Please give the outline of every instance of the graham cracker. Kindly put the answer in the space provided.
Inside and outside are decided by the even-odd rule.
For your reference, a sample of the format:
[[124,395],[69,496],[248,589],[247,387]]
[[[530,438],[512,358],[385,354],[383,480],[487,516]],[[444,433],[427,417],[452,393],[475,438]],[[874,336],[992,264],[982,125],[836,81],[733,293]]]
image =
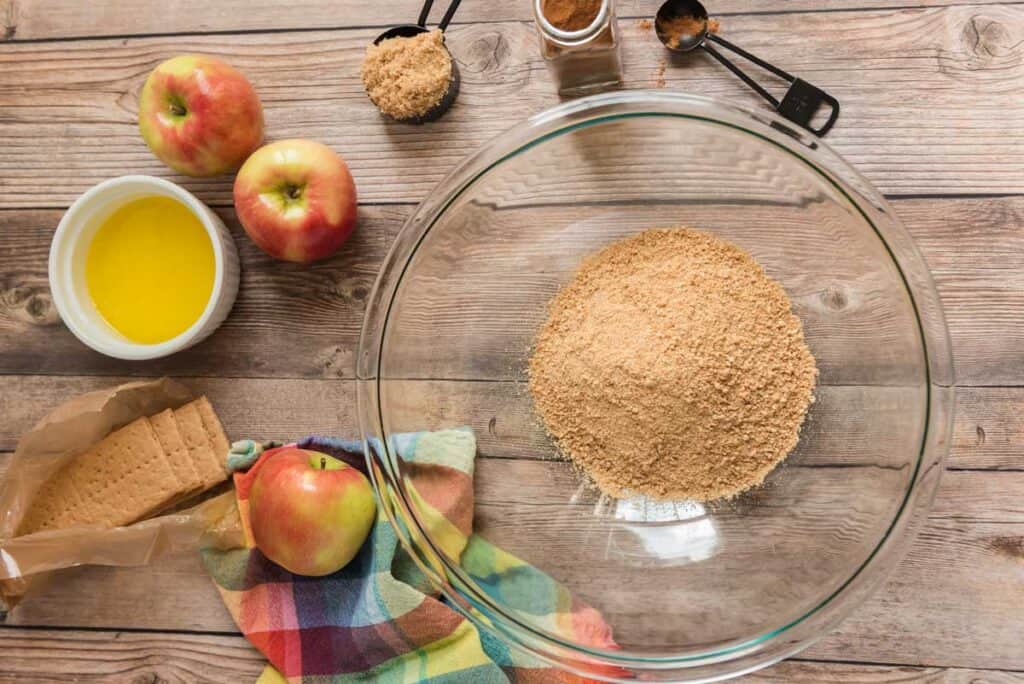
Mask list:
[[41,531],[70,527],[79,524],[89,524],[83,517],[84,509],[83,502],[71,479],[61,476],[62,471],[58,471],[45,482],[37,492],[18,528],[17,535],[29,534]]
[[211,442],[219,466],[223,474],[223,478],[227,477],[226,459],[230,449],[230,443],[221,424],[219,419],[207,397],[205,395],[198,398],[195,403],[204,427]]
[[67,470],[83,500],[87,514],[96,521],[115,526],[130,524],[164,505],[180,492],[180,485],[147,418],[140,418],[109,435],[92,448],[74,460]]
[[204,396],[176,410],[169,409],[148,418],[140,418],[114,432],[69,462],[41,486],[18,528],[20,534],[85,525],[99,524],[110,526],[126,525],[175,505],[227,479],[226,459],[230,446],[221,424],[208,399]]
[[148,418],[157,440],[163,449],[167,459],[179,482],[179,499],[186,497],[200,490],[203,482],[190,458],[189,451],[180,433],[172,410],[168,409]]
[[226,465],[222,465],[221,458],[226,458],[226,451],[220,459],[216,454],[212,440],[204,424],[197,405],[199,401],[194,401],[174,410],[174,416],[195,468],[202,481],[202,488],[207,489],[227,478]]
[[97,523],[113,527],[132,523],[164,505],[180,493],[180,485],[148,420],[140,418],[112,433],[74,459],[52,477],[36,497],[22,526],[26,532]]

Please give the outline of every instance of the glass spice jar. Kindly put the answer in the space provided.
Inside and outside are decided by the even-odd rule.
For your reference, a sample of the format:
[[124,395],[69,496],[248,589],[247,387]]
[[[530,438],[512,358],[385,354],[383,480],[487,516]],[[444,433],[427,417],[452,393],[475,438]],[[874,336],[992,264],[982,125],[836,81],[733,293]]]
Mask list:
[[[620,38],[615,16],[614,0],[534,0],[535,21],[540,38],[541,53],[562,95],[577,95],[601,89],[621,82]],[[564,28],[559,28],[557,17],[571,17],[575,20],[590,7],[596,8],[596,13],[589,24],[575,30],[575,24],[562,24]]]

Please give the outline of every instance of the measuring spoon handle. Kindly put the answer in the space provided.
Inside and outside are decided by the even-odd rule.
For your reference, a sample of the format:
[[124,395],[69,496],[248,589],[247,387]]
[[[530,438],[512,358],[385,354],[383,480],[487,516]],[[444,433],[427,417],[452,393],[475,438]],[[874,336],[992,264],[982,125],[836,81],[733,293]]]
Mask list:
[[[719,36],[709,33],[701,46],[705,51],[727,68],[774,107],[781,116],[797,124],[819,137],[824,136],[834,125],[838,118],[840,107],[838,100],[826,92],[807,82],[760,58]],[[781,102],[724,55],[721,51],[710,45],[708,41],[714,42],[790,83],[790,87]],[[829,106],[830,112],[827,121],[818,128],[811,127],[810,123],[821,106]]]
[[418,18],[417,25],[421,27],[425,27],[426,22],[429,16],[430,11],[432,7],[433,0],[425,0],[425,1]]
[[454,15],[460,4],[461,0],[453,0],[449,6],[441,21],[438,26],[441,31],[445,31],[452,20]]

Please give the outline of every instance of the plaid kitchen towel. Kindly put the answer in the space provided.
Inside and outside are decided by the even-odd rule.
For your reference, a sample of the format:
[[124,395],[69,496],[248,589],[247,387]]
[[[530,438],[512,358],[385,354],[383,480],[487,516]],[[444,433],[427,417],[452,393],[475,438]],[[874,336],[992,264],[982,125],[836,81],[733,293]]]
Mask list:
[[[396,533],[380,511],[367,542],[350,565],[327,577],[304,577],[291,574],[265,558],[252,544],[248,518],[248,494],[258,468],[277,450],[260,454],[248,472],[234,474],[240,517],[247,541],[247,548],[203,550],[204,563],[240,629],[271,663],[260,682],[342,683],[352,681],[458,683],[524,682],[533,683],[586,681],[550,668],[483,633],[437,596],[424,575],[400,545]],[[531,615],[551,631],[595,647],[616,648],[609,627],[595,610],[574,599],[564,587],[537,569],[472,534],[475,437],[466,429],[400,435],[392,438],[397,454],[407,462],[409,493],[417,499],[432,535],[451,557],[461,557],[463,567],[495,598]],[[298,442],[298,446],[328,453],[366,472],[360,442],[313,437]]]

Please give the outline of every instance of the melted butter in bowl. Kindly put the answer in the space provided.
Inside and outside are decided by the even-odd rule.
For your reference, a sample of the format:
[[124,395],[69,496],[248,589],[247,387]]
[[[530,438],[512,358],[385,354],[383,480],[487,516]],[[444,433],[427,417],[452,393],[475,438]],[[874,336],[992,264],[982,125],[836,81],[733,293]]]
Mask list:
[[150,176],[132,175],[104,181],[83,194],[66,212],[52,240],[48,274],[55,305],[65,324],[81,342],[106,355],[129,360],[157,359],[189,347],[211,334],[226,318],[237,294],[239,275],[238,256],[232,237],[219,217],[189,192],[171,182]]
[[215,262],[212,242],[200,219],[187,207],[177,200],[162,196],[150,196],[134,200],[117,209],[100,226],[90,242],[86,256],[85,275],[89,294],[96,308],[108,324],[129,340],[143,344],[155,344],[167,341],[183,333],[201,317],[211,297],[215,276]]

